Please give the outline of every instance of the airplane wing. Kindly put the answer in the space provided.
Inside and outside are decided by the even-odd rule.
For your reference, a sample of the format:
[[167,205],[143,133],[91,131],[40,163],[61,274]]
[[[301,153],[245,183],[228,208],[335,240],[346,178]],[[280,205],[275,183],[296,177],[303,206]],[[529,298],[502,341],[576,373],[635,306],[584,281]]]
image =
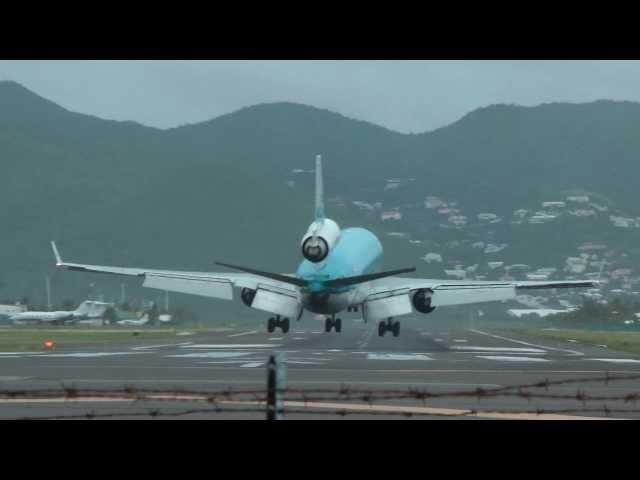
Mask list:
[[[298,313],[297,307],[293,314],[294,304],[298,303],[298,290],[294,285],[265,277],[247,273],[205,272],[196,272],[103,266],[64,262],[61,257],[54,242],[51,242],[56,259],[56,268],[72,271],[109,274],[123,276],[140,277],[143,281],[142,286],[150,288],[228,300],[233,300],[233,287],[267,291],[271,293],[272,298],[254,299],[252,307],[280,314],[293,316]],[[273,300],[273,295],[278,295],[279,302]],[[286,308],[282,307],[283,302],[287,304]]]
[[597,281],[499,281],[495,282],[487,281],[442,280],[411,278],[390,277],[369,282],[368,287],[363,289],[365,309],[369,306],[370,317],[381,318],[412,313],[411,295],[418,290],[425,290],[430,301],[429,307],[435,307],[501,301],[513,299],[523,291],[542,289],[577,288],[590,288],[599,286]]

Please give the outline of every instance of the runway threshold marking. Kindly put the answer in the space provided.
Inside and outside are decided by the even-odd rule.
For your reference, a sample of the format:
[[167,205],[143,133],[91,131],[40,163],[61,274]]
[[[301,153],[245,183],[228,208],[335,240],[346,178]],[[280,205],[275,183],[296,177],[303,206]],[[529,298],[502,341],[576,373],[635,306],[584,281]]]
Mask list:
[[482,331],[474,329],[470,329],[470,331],[478,334],[488,336],[494,338],[508,341],[520,344],[543,349],[546,350],[552,350],[566,352],[576,356],[584,356],[583,352],[572,350],[553,347],[539,345],[519,340],[497,335]]
[[246,335],[255,334],[259,332],[256,330],[251,330],[253,331],[249,331],[235,334],[229,335],[227,336],[230,338],[237,337]]

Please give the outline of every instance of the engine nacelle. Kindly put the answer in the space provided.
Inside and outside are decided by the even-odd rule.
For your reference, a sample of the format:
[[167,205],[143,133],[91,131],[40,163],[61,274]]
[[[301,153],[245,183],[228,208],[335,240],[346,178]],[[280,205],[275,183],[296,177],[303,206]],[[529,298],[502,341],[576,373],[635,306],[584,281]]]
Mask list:
[[307,232],[304,236],[301,243],[302,254],[304,258],[313,263],[318,263],[324,260],[328,255],[337,242],[340,236],[340,229],[336,222],[327,218],[317,221],[311,224]]
[[251,289],[247,288],[243,288],[241,291],[241,299],[244,304],[249,307],[252,305],[254,298],[256,294],[256,290]]
[[431,296],[433,293],[433,291],[429,289],[418,289],[412,297],[412,302],[413,306],[418,312],[426,314],[430,313],[434,311],[436,307],[431,307]]

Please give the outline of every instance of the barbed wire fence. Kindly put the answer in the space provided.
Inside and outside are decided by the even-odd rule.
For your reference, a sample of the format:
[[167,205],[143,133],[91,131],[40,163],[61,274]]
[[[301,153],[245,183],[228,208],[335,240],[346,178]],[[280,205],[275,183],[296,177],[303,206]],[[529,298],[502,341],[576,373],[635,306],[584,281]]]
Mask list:
[[[586,385],[639,381],[640,374],[627,375],[619,374],[549,380],[490,388],[478,388],[448,391],[435,391],[421,388],[391,389],[355,388],[345,385],[335,388],[312,389],[286,388],[285,358],[278,354],[270,356],[267,366],[266,389],[228,389],[218,390],[141,388],[132,386],[104,389],[84,389],[63,385],[59,388],[0,390],[0,399],[3,403],[76,402],[130,402],[141,410],[133,411],[103,412],[95,411],[67,414],[21,416],[16,419],[97,419],[142,417],[157,418],[185,417],[200,415],[230,414],[235,417],[254,414],[256,419],[263,415],[269,420],[282,420],[288,415],[337,417],[354,416],[373,416],[413,418],[434,417],[456,417],[519,418],[515,415],[537,416],[570,415],[592,415],[606,417],[640,414],[640,390],[614,394],[593,394],[584,389]],[[434,406],[433,402],[442,399],[490,399],[507,398],[526,400],[529,405],[535,400],[573,403],[567,406],[550,408],[524,408],[496,409],[487,404],[484,408],[452,407]],[[577,387],[570,393],[553,392],[553,387]],[[177,410],[182,404],[188,407]]]

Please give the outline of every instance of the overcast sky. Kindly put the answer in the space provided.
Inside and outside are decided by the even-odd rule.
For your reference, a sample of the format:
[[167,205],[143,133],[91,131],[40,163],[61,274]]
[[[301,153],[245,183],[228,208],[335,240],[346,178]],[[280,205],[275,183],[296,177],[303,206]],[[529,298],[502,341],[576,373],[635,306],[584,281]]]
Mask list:
[[582,102],[604,99],[640,101],[640,61],[0,61],[0,79],[13,80],[68,109],[109,119],[136,121],[146,125],[164,128],[202,121],[254,104],[278,101],[291,101],[328,109],[350,117],[368,121],[402,132],[422,132],[449,124],[474,109],[496,103],[531,105],[555,101]]

